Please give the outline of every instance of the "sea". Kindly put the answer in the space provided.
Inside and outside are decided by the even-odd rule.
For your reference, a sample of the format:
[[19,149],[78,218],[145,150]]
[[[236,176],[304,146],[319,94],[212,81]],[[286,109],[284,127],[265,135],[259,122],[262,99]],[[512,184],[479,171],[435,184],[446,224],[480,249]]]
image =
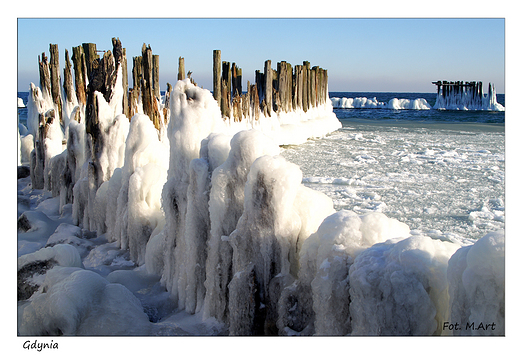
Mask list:
[[[476,240],[488,233],[505,227],[505,112],[450,110],[396,110],[384,108],[374,109],[366,108],[362,109],[333,109],[343,127],[323,138],[309,140],[302,145],[282,147],[282,156],[299,166],[303,174],[303,184],[332,198],[336,210],[350,210],[360,214],[380,212],[407,224],[414,233],[427,235],[435,238],[461,241]],[[413,100],[423,97],[433,109],[437,93],[329,92],[329,98],[375,98],[379,102],[387,102],[393,98]],[[18,108],[18,122],[26,125],[28,108]],[[17,96],[27,103],[28,92],[19,92]],[[505,96],[497,93],[497,101],[505,107]]]

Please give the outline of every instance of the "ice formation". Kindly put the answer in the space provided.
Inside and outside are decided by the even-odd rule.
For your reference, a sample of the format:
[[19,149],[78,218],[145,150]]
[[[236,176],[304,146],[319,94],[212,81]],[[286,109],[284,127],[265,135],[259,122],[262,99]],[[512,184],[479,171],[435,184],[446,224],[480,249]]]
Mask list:
[[354,108],[359,109],[363,108],[374,109],[412,110],[428,110],[432,108],[424,98],[410,99],[402,99],[394,98],[388,101],[388,103],[378,101],[377,98],[371,98],[361,97],[351,98],[341,97],[343,98],[333,97],[330,100],[334,108],[343,109],[347,109]]
[[448,110],[476,110],[499,111],[505,111],[504,106],[497,102],[496,96],[496,92],[494,84],[489,83],[487,95],[482,91],[482,82],[466,82],[465,84],[462,82],[440,82],[433,83],[438,85],[436,102],[433,108],[435,109]]
[[504,322],[505,314],[505,251],[504,230],[488,234],[470,246],[466,246],[460,249],[450,258],[447,272],[450,296],[451,321],[459,322],[459,328],[451,330],[454,335],[505,335],[505,326]]
[[414,236],[401,240],[391,240],[374,245],[358,256],[350,270],[352,329],[352,335],[440,335],[442,331],[442,323],[448,320],[448,288],[446,272],[449,258],[460,247],[455,244],[441,241],[422,236]]
[[[303,186],[301,169],[279,155],[281,144],[297,144],[309,138],[324,136],[341,125],[332,112],[333,100],[304,114],[301,110],[236,123],[224,118],[211,93],[185,80],[177,82],[170,98],[170,121],[158,130],[143,112],[128,118],[121,111],[121,70],[110,98],[94,92],[98,107],[100,136],[95,139],[85,121],[85,108],[74,103],[65,110],[66,128],[61,128],[49,100],[32,84],[26,137],[39,138],[39,117],[48,118],[48,138],[41,157],[31,154],[32,189],[44,198],[36,210],[23,211],[32,201],[20,203],[18,269],[25,288],[18,309],[20,335],[114,335],[224,333],[234,335],[418,335],[447,334],[441,322],[456,318],[502,324],[496,333],[503,334],[503,233],[490,234],[469,247],[411,233],[407,225],[380,213],[358,214],[348,211],[335,212],[330,197]],[[425,103],[395,99],[384,105],[396,109],[426,107]],[[188,328],[179,327],[172,312],[194,316]],[[367,99],[361,106],[380,105]]]

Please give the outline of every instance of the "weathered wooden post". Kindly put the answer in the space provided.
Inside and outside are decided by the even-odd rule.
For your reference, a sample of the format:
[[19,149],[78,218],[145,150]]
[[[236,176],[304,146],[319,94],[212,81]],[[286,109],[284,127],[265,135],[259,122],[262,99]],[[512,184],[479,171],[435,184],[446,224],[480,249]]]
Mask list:
[[142,68],[142,56],[137,56],[133,58],[133,67],[132,74],[133,84],[133,88],[138,90],[141,88]]
[[252,116],[255,120],[259,120],[260,116],[260,103],[258,94],[257,87],[256,85],[252,85],[250,88],[251,95],[250,93],[251,102]]
[[[131,119],[130,114],[130,108],[128,100],[129,89],[128,88],[128,71],[127,64],[126,49],[122,47],[122,57],[121,61],[122,69],[122,73],[123,79],[122,77],[123,87],[123,112],[127,118]],[[117,41],[119,41],[120,42],[118,37]],[[113,40],[113,45],[114,43],[114,38]]]
[[51,89],[52,99],[57,108],[59,119],[63,126],[62,110],[61,87],[61,83],[59,61],[59,53],[57,44],[50,44],[49,52],[50,54],[50,71]]
[[250,116],[250,95],[249,91],[250,85],[249,80],[247,84],[248,91],[241,96],[242,106],[242,114],[244,118],[246,118]]
[[222,85],[221,94],[221,110],[223,117],[230,118],[230,114],[231,110],[230,111],[231,101],[231,85],[230,81],[231,77],[231,67],[229,62],[224,61],[222,64],[222,81],[221,87]]
[[177,79],[179,80],[183,80],[186,78],[185,75],[185,66],[184,59],[183,57],[179,57],[178,64],[178,75]]
[[134,115],[138,113],[138,107],[139,99],[141,91],[142,67],[142,56],[133,57],[132,77],[133,87],[129,90],[128,99],[129,113],[128,118],[131,119]]
[[92,62],[90,79],[87,91],[87,100],[85,126],[86,133],[88,134],[91,142],[90,146],[91,150],[91,160],[89,163],[89,180],[93,195],[101,183],[110,178],[108,173],[104,172],[99,159],[106,145],[104,131],[108,130],[108,128],[101,129],[99,117],[99,105],[95,92],[100,92],[108,103],[111,98],[113,90],[116,84],[118,69],[121,64],[122,53],[121,42],[114,42],[113,53],[107,50],[101,59],[96,59]]
[[74,103],[75,95],[75,93],[72,79],[71,64],[69,58],[68,50],[66,48],[65,51],[65,67],[63,71],[64,75],[63,76],[64,80],[63,83],[63,87],[65,96],[65,100],[69,103]]
[[169,83],[167,83],[167,89],[165,93],[164,107],[163,110],[164,123],[166,124],[169,122],[170,116],[170,100],[172,88],[172,85]]
[[160,100],[161,96],[160,92],[159,77],[159,55],[153,55],[152,58],[153,62],[152,67],[153,87],[153,92],[156,98]]
[[266,60],[264,64],[264,86],[263,84],[264,90],[264,104],[266,109],[266,113],[270,118],[273,108],[273,102],[272,98],[273,92],[273,84],[271,64],[271,60]]
[[285,111],[285,90],[286,84],[285,61],[282,61],[277,63],[277,69],[278,77],[277,88],[276,88],[279,94],[279,98],[280,102],[278,104],[278,108],[279,112],[281,112]]
[[85,61],[87,70],[87,77],[90,82],[90,75],[92,71],[93,62],[101,57],[97,54],[96,44],[92,43],[83,43],[82,45],[85,57]]
[[38,56],[39,68],[40,86],[42,93],[45,99],[46,94],[49,98],[51,95],[51,87],[50,74],[48,60],[45,54],[46,53],[42,53],[41,58],[40,60],[40,56]]
[[160,128],[159,118],[157,104],[155,99],[155,95],[153,89],[153,60],[151,47],[143,44],[142,51],[142,68],[141,89],[143,108],[144,113],[149,116],[149,117],[158,131]]
[[316,69],[317,67],[316,66],[311,69],[310,74],[310,107],[316,107]]
[[242,76],[242,70],[234,63],[232,63],[231,73],[232,75],[231,84],[232,82],[232,95],[233,97],[242,95],[242,86],[241,82]]
[[73,47],[73,52],[72,59],[74,66],[75,83],[76,93],[77,98],[78,102],[85,106],[86,102],[86,88],[88,79],[86,63],[84,51],[82,46]]
[[242,120],[242,104],[241,97],[239,96],[234,96],[232,100],[233,116],[235,122],[241,122]]
[[323,68],[322,87],[322,93],[323,91],[322,100],[322,104],[325,104],[327,100],[328,96],[328,71],[324,69]]
[[286,85],[285,89],[286,93],[286,99],[285,108],[286,112],[289,112],[293,110],[292,105],[293,99],[292,95],[293,91],[292,89],[293,87],[292,82],[293,84],[293,75],[292,66],[291,64],[287,62],[286,65],[285,73],[286,79]]
[[220,107],[222,113],[221,98],[221,51],[219,50],[214,50],[213,53],[213,96],[215,100],[216,100]]

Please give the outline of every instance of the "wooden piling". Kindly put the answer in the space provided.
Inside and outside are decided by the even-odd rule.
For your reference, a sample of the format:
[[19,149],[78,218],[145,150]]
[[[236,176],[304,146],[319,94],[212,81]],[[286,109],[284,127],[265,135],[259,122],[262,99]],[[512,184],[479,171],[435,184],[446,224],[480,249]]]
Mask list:
[[221,103],[221,51],[219,50],[214,50],[213,53],[213,96],[219,105],[220,107]]
[[134,89],[140,90],[141,86],[142,72],[142,56],[135,56],[137,57],[133,57],[133,68],[132,72],[133,86]]
[[43,95],[46,96],[45,92],[50,98],[51,94],[51,85],[49,65],[48,60],[44,52],[43,54],[42,52],[41,59],[39,55],[38,58],[39,67],[40,87]]
[[234,96],[232,100],[233,116],[235,122],[241,122],[242,120],[242,101],[240,96]]
[[222,69],[221,92],[221,111],[224,118],[231,118],[231,90],[232,92],[231,83],[231,78],[232,76],[231,71],[231,67],[229,62],[224,61],[222,64]]
[[96,44],[92,43],[83,43],[82,45],[84,54],[85,56],[85,62],[87,70],[87,78],[90,82],[90,76],[92,71],[93,63],[96,60],[100,58],[97,52]]
[[85,106],[86,102],[86,88],[88,80],[86,63],[84,51],[82,46],[73,47],[73,52],[72,59],[74,66],[74,73],[76,94],[78,102]]
[[273,109],[273,101],[272,96],[273,84],[272,82],[273,80],[271,64],[271,60],[266,60],[264,64],[264,85],[263,83],[264,90],[264,103],[266,110],[267,116],[270,117]]
[[63,71],[63,86],[65,97],[66,102],[73,103],[75,98],[75,94],[72,77],[71,67],[71,63],[69,59],[69,54],[67,49],[65,49],[65,67]]
[[260,119],[260,103],[258,94],[257,87],[256,85],[252,85],[250,89],[251,95],[250,93],[251,106],[252,116],[255,121]]
[[49,48],[50,58],[50,71],[51,91],[53,103],[56,105],[57,110],[57,114],[62,125],[63,125],[62,109],[61,86],[61,82],[59,62],[59,53],[57,44],[50,44]]
[[185,68],[184,59],[183,57],[179,57],[178,64],[178,80],[183,80],[186,78],[185,75]]
[[242,86],[241,82],[242,78],[242,71],[234,62],[232,65],[231,72],[232,80],[231,78],[232,88],[232,95],[233,97],[242,95]]
[[172,88],[172,85],[169,83],[167,83],[167,88],[165,94],[165,98],[164,103],[163,114],[164,122],[166,125],[169,121],[170,117],[170,100]]
[[126,50],[127,49],[123,48],[121,66],[122,64],[122,72],[123,94],[123,112],[127,118],[131,119],[130,112],[130,108],[128,98],[129,91],[128,78],[128,70],[127,63]]
[[117,76],[119,68],[122,64],[122,57],[123,53],[120,41],[113,41],[113,52],[109,51],[105,52],[102,58],[95,59],[91,64],[91,70],[89,82],[87,89],[87,100],[85,118],[85,130],[90,142],[90,160],[88,166],[88,177],[90,189],[89,194],[94,194],[97,189],[102,183],[110,178],[110,172],[104,172],[100,161],[100,157],[104,151],[106,145],[104,132],[109,128],[100,128],[99,111],[99,104],[97,98],[96,92],[100,92],[108,103],[111,99],[117,80]]
[[152,66],[153,88],[153,92],[156,98],[160,100],[161,96],[160,92],[159,75],[159,55],[152,55],[153,62]]
[[[246,93],[242,94],[241,98],[242,106],[242,114],[244,118],[246,118],[250,116],[250,96],[249,89]],[[247,88],[249,88],[250,85],[248,80]]]
[[146,44],[143,44],[142,51],[142,67],[141,90],[141,94],[143,106],[143,110],[145,114],[149,116],[150,120],[153,122],[156,129],[160,130],[160,117],[159,119],[157,104],[155,98],[155,94],[153,88],[153,56],[152,51],[150,46],[146,46]]

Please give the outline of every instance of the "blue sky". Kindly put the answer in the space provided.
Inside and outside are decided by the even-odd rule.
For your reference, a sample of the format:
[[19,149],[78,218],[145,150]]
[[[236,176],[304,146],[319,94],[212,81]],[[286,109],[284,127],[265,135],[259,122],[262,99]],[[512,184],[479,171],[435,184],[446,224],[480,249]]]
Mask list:
[[331,18],[311,19],[307,18],[189,19],[140,19],[136,18],[102,19],[61,18],[57,19],[18,18],[17,25],[18,65],[18,91],[27,91],[30,82],[39,83],[37,57],[44,51],[48,56],[49,43],[57,43],[60,51],[60,67],[64,66],[64,51],[85,42],[94,42],[100,50],[112,49],[111,37],[119,37],[126,50],[131,71],[131,58],[140,54],[143,43],[149,44],[155,54],[160,56],[160,86],[165,89],[166,82],[175,83],[179,56],[185,57],[186,70],[193,71],[193,78],[205,88],[212,88],[212,51],[219,48],[222,52],[222,60],[236,63],[243,71],[243,86],[254,79],[255,69],[263,70],[265,59],[270,59],[274,69],[277,62],[284,60],[294,65],[306,60],[329,71],[329,91],[435,92],[436,87],[430,83],[437,80],[474,80],[494,83],[499,93],[505,92],[505,20],[501,18],[486,19],[482,18]]

